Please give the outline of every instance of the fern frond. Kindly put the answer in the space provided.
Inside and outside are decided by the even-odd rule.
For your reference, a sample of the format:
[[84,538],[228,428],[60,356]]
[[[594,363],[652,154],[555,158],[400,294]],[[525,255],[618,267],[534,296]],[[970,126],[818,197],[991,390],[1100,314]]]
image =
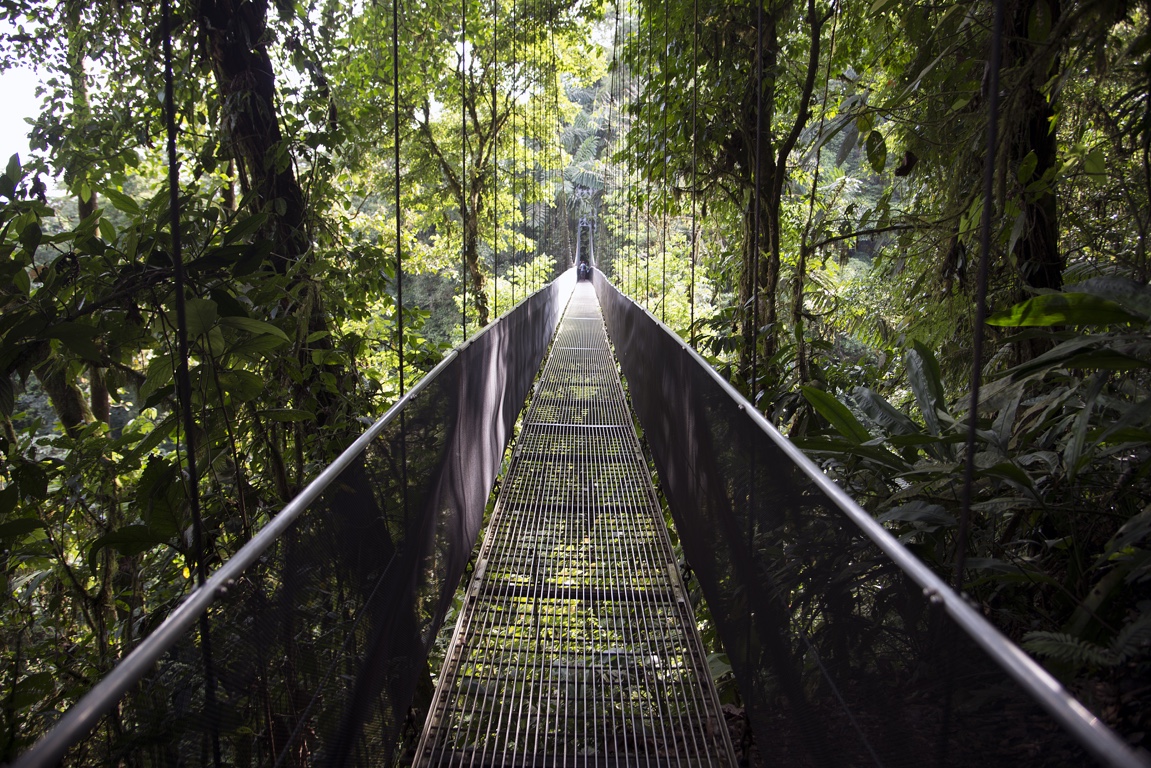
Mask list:
[[1151,643],[1151,614],[1143,613],[1133,621],[1125,625],[1116,636],[1111,644],[1110,651],[1120,663],[1129,661],[1142,653],[1146,653]]
[[1026,634],[1023,641],[1023,647],[1034,654],[1060,662],[1079,666],[1112,667],[1122,662],[1112,650],[1062,632],[1035,631]]

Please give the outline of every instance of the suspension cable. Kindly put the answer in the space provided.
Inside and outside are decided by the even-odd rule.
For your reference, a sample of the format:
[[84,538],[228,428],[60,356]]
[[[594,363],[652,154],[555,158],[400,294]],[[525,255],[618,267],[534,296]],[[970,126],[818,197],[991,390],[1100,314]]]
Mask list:
[[759,299],[759,275],[761,220],[762,141],[763,125],[763,90],[762,86],[763,66],[762,51],[763,0],[756,0],[757,10],[755,56],[756,60],[756,135],[753,143],[755,155],[753,163],[753,199],[754,207],[752,227],[752,241],[750,249],[752,285],[751,355],[750,378],[748,389],[751,402],[758,409],[757,387],[758,371]]
[[492,0],[493,38],[493,69],[495,73],[492,79],[491,91],[492,97],[492,165],[493,225],[492,246],[494,266],[492,279],[493,313],[495,317],[499,317],[499,185],[498,145],[499,135],[497,85],[500,81],[499,72],[499,45],[498,0]]
[[399,0],[392,0],[392,40],[393,96],[394,174],[395,216],[395,263],[397,302],[397,343],[399,378],[399,394],[402,399],[405,392],[404,325],[402,238],[402,218],[400,152],[399,52],[398,27],[398,10]]
[[967,541],[969,534],[975,466],[975,450],[984,348],[984,328],[987,314],[986,300],[991,244],[991,218],[994,201],[995,159],[998,142],[999,96],[999,81],[1002,62],[1002,43],[1004,20],[1004,0],[995,0],[989,65],[990,73],[988,89],[988,123],[986,153],[983,184],[983,206],[980,237],[980,261],[977,280],[976,309],[973,332],[972,374],[971,395],[969,404],[961,511],[956,546],[954,584],[956,590],[962,592],[966,559]]
[[698,228],[697,213],[698,191],[698,149],[697,145],[698,129],[698,102],[699,80],[698,55],[699,25],[699,0],[693,0],[692,97],[692,180],[691,209],[692,231],[689,296],[689,334],[690,344],[694,349],[696,345],[696,326],[695,319],[696,263],[698,256]]
[[[644,221],[645,244],[644,273],[644,307],[650,311],[651,288],[650,279],[651,245],[651,175],[650,168],[645,172]],[[654,46],[654,34],[652,30],[652,21],[649,14],[645,24],[647,35],[645,74],[647,81],[644,86],[646,90],[650,84],[652,69],[652,53]],[[648,119],[645,126],[648,151],[648,157],[651,158],[652,132],[651,126],[652,120]]]
[[663,72],[663,83],[662,136],[660,156],[663,163],[661,202],[662,224],[661,249],[661,298],[660,302],[661,320],[666,323],[667,285],[667,249],[668,227],[668,132],[667,123],[669,88],[668,53],[669,41],[669,0],[663,0],[663,38],[661,64]]
[[[517,0],[512,0],[512,56],[511,63],[512,81],[511,128],[512,137],[511,178],[512,204],[517,212],[519,208],[519,199],[517,195],[517,161],[519,153],[518,149],[520,140],[517,131],[517,114],[519,110],[519,76],[518,43],[519,33]],[[514,212],[511,230],[511,253],[510,260],[511,300],[513,307],[516,303],[517,242]],[[524,218],[521,213],[520,222],[522,227]]]
[[[171,239],[175,300],[178,361],[176,376],[187,467],[185,476],[188,501],[192,519],[196,582],[202,590],[207,579],[207,564],[204,543],[204,529],[199,491],[199,479],[196,457],[195,423],[191,400],[192,392],[189,365],[190,355],[185,291],[186,285],[180,226],[180,196],[172,37],[171,0],[161,0],[161,35],[163,42],[164,91]],[[219,715],[216,697],[216,683],[208,615],[206,611],[199,619],[202,661],[204,668],[204,704],[211,733],[213,763],[218,768],[223,764],[219,736]]]
[[460,190],[462,278],[461,324],[463,341],[467,340],[468,268],[467,250],[468,230],[468,191],[467,168],[468,141],[467,122],[467,8],[468,0],[461,0],[461,33],[460,56],[461,100],[461,132],[462,136],[461,157]]

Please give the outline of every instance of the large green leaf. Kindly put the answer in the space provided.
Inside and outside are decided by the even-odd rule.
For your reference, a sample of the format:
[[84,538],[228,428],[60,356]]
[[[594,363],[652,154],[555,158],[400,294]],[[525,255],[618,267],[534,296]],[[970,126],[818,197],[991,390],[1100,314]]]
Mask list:
[[994,314],[986,320],[989,325],[1009,327],[1047,327],[1059,325],[1106,325],[1132,323],[1143,324],[1147,319],[1128,311],[1118,303],[1087,293],[1051,293],[1032,297],[1009,309]]
[[877,424],[893,435],[915,435],[922,434],[922,428],[909,417],[897,409],[881,396],[865,386],[856,389],[853,395],[861,410]]
[[946,413],[946,404],[939,364],[931,350],[916,341],[911,349],[905,351],[904,362],[907,377],[929,432],[934,435],[940,435],[942,431],[942,424],[939,414],[940,410]]
[[1122,277],[1099,277],[1086,280],[1069,287],[1069,292],[1089,294],[1117,303],[1130,312],[1141,316],[1146,319],[1151,319],[1151,287],[1131,279]]
[[214,327],[218,319],[217,305],[214,301],[197,298],[191,298],[186,301],[187,332],[189,339],[194,339],[207,332]]
[[81,358],[94,362],[101,362],[103,357],[98,346],[94,342],[97,332],[96,328],[75,322],[63,322],[52,326],[45,332],[45,336],[59,340],[71,351]]
[[45,527],[43,522],[34,518],[22,518],[2,523],[0,523],[0,540],[15,538],[21,538],[38,529]]
[[240,329],[255,335],[269,334],[285,341],[289,341],[287,334],[280,328],[268,322],[254,318],[237,316],[219,318],[221,324]]
[[125,556],[133,556],[157,546],[168,542],[168,538],[157,534],[146,525],[140,524],[126,526],[99,537],[92,544],[89,550],[89,563],[94,562],[99,551],[106,548],[111,548]]
[[846,406],[841,403],[832,395],[822,390],[809,386],[802,386],[801,389],[804,396],[820,415],[827,419],[837,431],[850,441],[856,444],[861,444],[871,439],[871,435]]
[[881,173],[885,170],[887,155],[887,148],[884,136],[879,131],[873,130],[868,135],[865,144],[866,152],[869,164],[875,173]]
[[116,189],[108,187],[102,190],[104,195],[112,204],[117,209],[131,216],[137,217],[142,215],[142,210],[137,202],[132,198],[126,194]]

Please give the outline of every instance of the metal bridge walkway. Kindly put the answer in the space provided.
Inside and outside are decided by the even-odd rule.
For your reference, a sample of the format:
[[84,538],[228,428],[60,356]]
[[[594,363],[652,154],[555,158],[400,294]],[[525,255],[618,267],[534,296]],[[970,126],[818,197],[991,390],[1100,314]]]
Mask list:
[[568,305],[521,431],[466,595],[417,755],[417,765],[734,765],[732,749],[647,467],[632,422],[592,284],[581,281]]

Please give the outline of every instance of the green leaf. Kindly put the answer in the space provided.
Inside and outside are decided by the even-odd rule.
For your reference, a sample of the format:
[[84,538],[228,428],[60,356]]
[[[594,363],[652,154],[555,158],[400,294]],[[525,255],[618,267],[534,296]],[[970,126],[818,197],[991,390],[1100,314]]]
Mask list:
[[101,237],[105,240],[111,242],[115,241],[117,234],[115,227],[109,219],[103,216],[98,223],[98,227]]
[[950,108],[951,112],[958,112],[968,105],[974,97],[973,93],[972,95],[963,96],[956,99],[952,104]]
[[249,371],[243,370],[220,371],[219,376],[220,383],[225,392],[242,402],[248,402],[258,397],[263,391],[265,382],[263,378]]
[[1150,367],[1147,361],[1131,357],[1113,349],[1115,339],[1113,334],[1091,334],[1071,338],[1033,359],[1014,367],[1005,373],[1017,382],[1024,377],[1058,368],[1069,368],[1128,370]]
[[38,222],[33,221],[25,226],[20,233],[20,241],[22,245],[28,253],[33,253],[40,244],[43,237],[43,232]]
[[186,301],[187,330],[189,339],[194,339],[207,332],[214,327],[218,320],[217,306],[214,301],[198,298],[191,298]]
[[1088,152],[1083,158],[1083,165],[1084,169],[1089,175],[1096,176],[1101,176],[1105,175],[1106,171],[1105,157],[1101,148],[1097,147]]
[[15,271],[12,278],[13,284],[22,295],[29,295],[31,291],[31,281],[27,270],[21,267]]
[[1029,182],[1038,164],[1038,158],[1036,152],[1032,149],[1020,164],[1017,174],[1017,179],[1021,184],[1025,184]]
[[0,540],[23,538],[34,531],[46,527],[40,520],[32,518],[25,518],[10,521],[0,524]]
[[859,137],[859,130],[853,121],[844,131],[844,137],[840,148],[836,156],[835,163],[837,167],[842,165],[856,145]]
[[921,429],[913,420],[890,404],[887,400],[868,388],[860,387],[854,392],[854,398],[861,410],[879,425],[894,435],[921,435]]
[[884,136],[879,131],[873,130],[867,136],[865,145],[867,157],[872,170],[876,173],[882,173],[886,165],[887,153],[887,148]]
[[49,695],[54,693],[56,689],[55,677],[52,672],[43,671],[29,675],[16,684],[9,703],[16,711],[24,710],[32,707]]
[[150,530],[148,526],[140,524],[126,526],[97,538],[92,544],[89,550],[89,563],[94,562],[99,551],[106,548],[111,548],[123,555],[130,557],[150,549],[156,546],[168,543],[168,539]]
[[886,9],[895,0],[875,0],[869,11],[869,15],[874,15],[879,13]]
[[1002,462],[993,466],[979,471],[980,475],[999,478],[1011,485],[1025,491],[1031,491],[1033,487],[1032,479],[1023,469],[1010,462]]
[[60,340],[67,348],[78,356],[86,360],[99,363],[103,361],[103,355],[94,340],[99,332],[94,328],[77,322],[62,322],[51,327],[44,332],[46,337]]
[[10,418],[14,410],[15,396],[10,374],[0,374],[0,417]]
[[167,418],[153,426],[152,430],[129,451],[124,454],[126,462],[134,462],[148,454],[171,436],[177,422],[177,414],[170,414]]
[[140,398],[145,401],[154,393],[173,382],[174,378],[174,366],[172,358],[168,355],[157,355],[149,360],[145,379],[139,390]]
[[107,188],[102,190],[104,195],[112,204],[117,209],[133,217],[137,217],[142,215],[142,210],[137,202],[132,198],[126,194],[113,188]]
[[1140,544],[1151,534],[1151,506],[1148,506],[1128,520],[1114,535],[1106,546],[1104,552],[1097,565],[1130,547]]
[[854,444],[861,444],[870,440],[872,436],[867,430],[856,418],[849,409],[829,393],[811,386],[802,386],[801,389],[804,396],[820,415],[827,419],[837,431]]
[[1075,418],[1074,426],[1065,447],[1063,460],[1067,470],[1068,479],[1075,479],[1081,466],[1089,457],[1083,456],[1083,450],[1095,405],[1110,375],[1097,372],[1092,377],[1088,390],[1084,397],[1083,404]]
[[994,314],[986,320],[989,325],[1005,327],[1047,327],[1057,325],[1104,325],[1130,323],[1144,324],[1146,319],[1131,313],[1115,302],[1087,293],[1064,292],[1039,295],[1028,299],[1012,308]]
[[254,335],[272,335],[286,342],[291,341],[283,330],[269,322],[253,318],[233,316],[220,318],[220,324],[243,330]]
[[1098,277],[1086,280],[1071,286],[1067,290],[1072,293],[1086,293],[1118,303],[1129,311],[1151,320],[1151,287],[1131,279],[1122,277]]
[[233,222],[233,226],[224,233],[224,244],[227,245],[243,239],[256,232],[266,223],[269,217],[269,213],[258,213],[240,220]]
[[713,680],[718,680],[727,674],[731,673],[732,669],[729,659],[726,654],[718,653],[708,654],[707,661],[710,673]]
[[296,422],[313,421],[317,418],[313,412],[305,410],[283,408],[285,409],[268,409],[260,410],[259,414],[273,421],[282,422]]
[[940,366],[932,351],[918,341],[914,341],[912,348],[906,351],[904,357],[905,370],[920,410],[923,415],[929,432],[933,435],[940,435],[942,431],[940,412],[946,413],[946,398],[942,383]]
[[19,154],[13,154],[9,159],[6,168],[5,175],[14,183],[20,181],[23,177]]
[[878,516],[878,522],[906,522],[925,523],[937,526],[955,526],[956,518],[942,506],[925,502],[920,500],[916,500],[890,510]]

